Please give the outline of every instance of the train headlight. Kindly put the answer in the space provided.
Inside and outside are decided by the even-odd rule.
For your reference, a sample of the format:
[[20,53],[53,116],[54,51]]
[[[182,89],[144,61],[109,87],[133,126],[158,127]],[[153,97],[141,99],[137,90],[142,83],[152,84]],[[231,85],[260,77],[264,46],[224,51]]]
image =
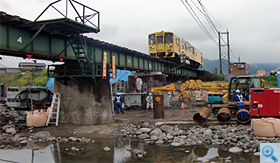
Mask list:
[[168,48],[171,48],[173,46],[171,45],[167,45]]
[[151,45],[150,49],[154,49],[153,45],[152,47]]

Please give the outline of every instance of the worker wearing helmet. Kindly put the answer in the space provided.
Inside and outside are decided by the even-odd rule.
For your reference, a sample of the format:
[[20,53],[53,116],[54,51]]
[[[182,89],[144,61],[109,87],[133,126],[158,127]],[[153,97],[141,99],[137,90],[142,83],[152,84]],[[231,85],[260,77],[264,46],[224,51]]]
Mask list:
[[170,93],[168,91],[168,95],[170,104],[171,106],[172,101],[172,97]]
[[180,54],[180,59],[181,63],[184,63],[185,61],[186,54],[185,56],[184,51],[183,49],[182,52]]
[[149,93],[149,94],[146,99],[147,103],[147,111],[149,108],[153,109],[153,100],[152,93]]
[[[236,95],[234,96],[233,101],[236,101],[237,103],[237,107],[238,111],[241,109],[245,109],[245,107],[244,98],[242,94],[240,94],[240,90],[237,89],[236,91]],[[245,115],[240,115],[241,118],[245,118]],[[241,113],[243,113],[242,111]]]
[[114,100],[115,105],[116,109],[116,113],[119,114],[119,108],[123,114],[124,112],[124,111],[122,107],[122,103],[124,102],[123,98],[120,93],[117,93]]
[[142,79],[136,76],[135,79],[136,77],[136,92],[141,92],[142,88],[143,81],[142,80]]

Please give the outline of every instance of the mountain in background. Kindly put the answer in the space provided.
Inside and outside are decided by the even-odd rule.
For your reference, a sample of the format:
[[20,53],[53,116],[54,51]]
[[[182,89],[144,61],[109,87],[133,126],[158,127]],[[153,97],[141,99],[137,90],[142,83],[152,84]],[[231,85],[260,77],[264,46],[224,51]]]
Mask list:
[[[270,71],[275,69],[279,67],[280,67],[280,63],[253,63],[249,64],[249,73],[252,74],[257,74],[255,73],[259,70],[265,70],[267,76],[268,74],[269,76]],[[203,67],[199,69],[204,70],[211,72],[214,72],[215,67],[216,68],[218,69],[218,74],[220,71],[219,60],[215,60],[203,59]],[[228,73],[228,65],[226,60],[222,60],[222,65],[223,73]]]

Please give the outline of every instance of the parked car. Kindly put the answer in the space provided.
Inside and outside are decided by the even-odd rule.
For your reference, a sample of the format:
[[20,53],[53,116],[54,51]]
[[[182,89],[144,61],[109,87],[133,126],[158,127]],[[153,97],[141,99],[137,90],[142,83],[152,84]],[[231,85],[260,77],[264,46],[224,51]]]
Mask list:
[[274,76],[278,74],[276,73],[279,72],[280,74],[280,67],[276,68],[278,69],[273,70],[270,72],[270,76]]

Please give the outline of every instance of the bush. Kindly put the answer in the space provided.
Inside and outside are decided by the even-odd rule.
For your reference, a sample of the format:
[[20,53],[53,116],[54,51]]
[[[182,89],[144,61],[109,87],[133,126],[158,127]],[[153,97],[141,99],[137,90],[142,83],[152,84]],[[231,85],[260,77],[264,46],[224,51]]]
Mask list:
[[27,72],[23,74],[19,73],[1,74],[0,75],[0,83],[6,84],[4,85],[7,87],[15,87],[32,86],[45,86],[48,81],[50,77],[47,76],[47,70],[44,70],[40,73],[33,73]]
[[278,87],[277,78],[277,76],[265,76],[261,78],[264,80],[264,87],[267,88],[274,88]]
[[214,81],[224,81],[224,74],[215,74],[215,77]]

